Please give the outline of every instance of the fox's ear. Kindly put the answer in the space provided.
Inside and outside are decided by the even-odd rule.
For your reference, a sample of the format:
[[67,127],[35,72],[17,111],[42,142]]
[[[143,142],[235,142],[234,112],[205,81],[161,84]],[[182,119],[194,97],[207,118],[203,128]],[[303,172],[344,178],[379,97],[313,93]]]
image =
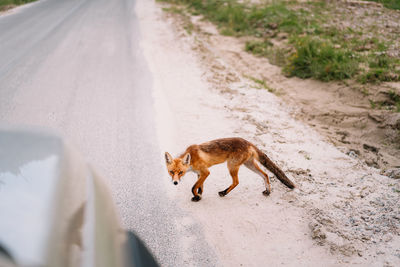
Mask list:
[[190,164],[191,156],[189,153],[186,153],[183,158],[183,163],[184,165],[188,165]]
[[171,164],[173,161],[173,159],[171,155],[167,152],[165,152],[165,156],[166,164]]

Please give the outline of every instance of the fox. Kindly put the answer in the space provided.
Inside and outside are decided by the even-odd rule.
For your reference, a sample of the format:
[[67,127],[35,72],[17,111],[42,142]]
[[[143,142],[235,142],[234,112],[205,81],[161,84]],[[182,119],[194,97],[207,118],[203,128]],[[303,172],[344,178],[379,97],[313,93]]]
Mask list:
[[227,166],[232,179],[232,183],[229,187],[222,191],[218,192],[219,196],[223,197],[230,193],[239,183],[238,174],[239,169],[242,164],[252,171],[256,173],[262,177],[266,188],[262,193],[267,196],[271,194],[271,186],[268,175],[258,166],[257,162],[261,163],[263,166],[276,175],[279,180],[290,189],[296,188],[294,184],[277,165],[270,160],[267,155],[250,142],[240,137],[233,137],[214,140],[197,145],[191,145],[186,148],[185,152],[176,158],[174,158],[167,152],[165,152],[165,158],[167,170],[172,179],[173,184],[177,185],[185,174],[190,171],[194,172],[199,176],[192,188],[192,192],[193,196],[191,200],[196,202],[201,200],[204,189],[204,182],[210,174],[209,168],[214,165],[227,162]]

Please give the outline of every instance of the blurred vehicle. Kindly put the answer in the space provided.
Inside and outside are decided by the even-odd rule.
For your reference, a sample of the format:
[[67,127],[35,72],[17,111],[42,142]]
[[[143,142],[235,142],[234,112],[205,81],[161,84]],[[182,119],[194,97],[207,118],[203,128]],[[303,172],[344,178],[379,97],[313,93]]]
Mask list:
[[52,134],[32,131],[24,131],[9,129],[0,129],[0,266],[33,266],[55,266],[60,267],[81,266],[85,267],[144,266],[158,266],[155,260],[143,244],[132,232],[126,231],[122,228],[113,203],[109,190],[96,173],[63,139]]

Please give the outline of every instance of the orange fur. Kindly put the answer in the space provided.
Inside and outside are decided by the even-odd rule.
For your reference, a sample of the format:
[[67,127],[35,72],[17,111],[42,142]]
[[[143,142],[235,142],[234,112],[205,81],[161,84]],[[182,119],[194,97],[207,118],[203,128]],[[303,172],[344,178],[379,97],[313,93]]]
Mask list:
[[221,197],[225,196],[239,184],[238,173],[240,166],[243,164],[248,168],[261,176],[264,180],[266,188],[263,192],[265,195],[269,195],[271,191],[271,187],[268,175],[258,166],[257,162],[259,162],[265,167],[275,174],[280,181],[290,188],[294,188],[294,184],[288,179],[281,169],[277,166],[262,152],[256,147],[245,139],[239,138],[225,138],[215,140],[198,145],[190,145],[183,154],[174,159],[167,151],[165,154],[167,168],[174,184],[178,184],[182,176],[190,169],[198,174],[198,179],[192,189],[193,196],[192,201],[200,201],[204,182],[210,173],[208,168],[214,165],[227,161],[228,169],[232,178],[232,183],[228,188],[218,193]]

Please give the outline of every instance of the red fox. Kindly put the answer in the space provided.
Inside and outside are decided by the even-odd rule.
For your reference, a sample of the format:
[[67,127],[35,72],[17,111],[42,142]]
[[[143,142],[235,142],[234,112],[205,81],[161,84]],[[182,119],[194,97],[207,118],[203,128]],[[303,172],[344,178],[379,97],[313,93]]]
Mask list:
[[193,171],[198,174],[198,179],[192,188],[193,197],[191,201],[199,201],[203,192],[203,185],[210,172],[208,168],[214,165],[227,161],[227,166],[233,181],[229,187],[218,193],[221,197],[225,196],[239,184],[238,177],[239,168],[243,164],[248,168],[258,174],[263,178],[266,188],[263,192],[264,195],[269,195],[271,191],[271,187],[268,175],[257,165],[257,161],[273,173],[274,173],[279,180],[292,190],[295,186],[278,166],[273,163],[264,153],[251,143],[244,139],[240,138],[223,138],[196,145],[189,146],[184,153],[175,159],[167,152],[165,154],[167,169],[171,177],[174,184],[177,185],[183,175],[188,171]]

